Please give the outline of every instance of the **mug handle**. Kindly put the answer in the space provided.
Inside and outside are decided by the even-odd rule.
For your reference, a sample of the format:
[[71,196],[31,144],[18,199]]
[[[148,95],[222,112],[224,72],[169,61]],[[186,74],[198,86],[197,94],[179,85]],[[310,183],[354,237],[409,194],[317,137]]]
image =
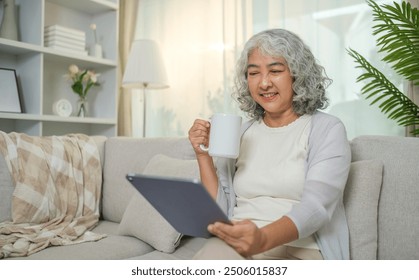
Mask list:
[[203,144],[200,144],[199,147],[202,151],[207,152],[209,151],[209,147],[207,147]]

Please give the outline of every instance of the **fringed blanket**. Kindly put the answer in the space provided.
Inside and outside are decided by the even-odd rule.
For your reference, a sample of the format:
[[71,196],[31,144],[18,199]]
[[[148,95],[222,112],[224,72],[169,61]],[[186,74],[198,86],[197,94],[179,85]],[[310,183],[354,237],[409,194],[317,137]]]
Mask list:
[[89,231],[97,225],[99,218],[99,206],[102,178],[101,164],[97,147],[94,141],[86,135],[76,134],[63,136],[35,137],[17,133],[6,134],[0,131],[0,150],[6,160],[15,185],[12,203],[12,221],[0,223],[0,258],[16,256],[26,256],[39,251],[49,246],[66,245],[98,240],[105,237]]

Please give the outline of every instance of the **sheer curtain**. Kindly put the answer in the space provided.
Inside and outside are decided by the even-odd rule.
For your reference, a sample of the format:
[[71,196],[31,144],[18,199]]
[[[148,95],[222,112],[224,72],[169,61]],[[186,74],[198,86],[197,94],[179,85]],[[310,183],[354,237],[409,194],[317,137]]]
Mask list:
[[131,89],[122,88],[122,79],[129,53],[132,41],[134,37],[136,26],[131,24],[137,20],[138,0],[125,0],[120,3],[119,41],[118,50],[119,48],[119,68],[118,79],[119,83],[118,114],[118,136],[132,136],[132,124],[131,101]]
[[[388,119],[375,107],[370,105],[360,94],[361,85],[355,81],[360,72],[346,51],[350,47],[361,53],[383,71],[388,71],[388,75],[395,75],[380,65],[371,28],[373,24],[370,9],[363,0],[310,0],[226,0],[222,1],[194,0],[142,0],[139,5],[136,38],[153,39],[160,44],[167,69],[170,85],[169,89],[148,91],[147,102],[147,137],[168,136],[185,136],[195,118],[207,118],[215,112],[239,112],[235,103],[230,97],[235,62],[245,41],[252,35],[267,28],[286,28],[298,34],[311,47],[313,52],[334,82],[328,89],[331,104],[326,111],[341,118],[347,128],[349,139],[363,134],[404,135],[404,130]],[[141,100],[133,98],[133,115],[134,133],[140,130]]]

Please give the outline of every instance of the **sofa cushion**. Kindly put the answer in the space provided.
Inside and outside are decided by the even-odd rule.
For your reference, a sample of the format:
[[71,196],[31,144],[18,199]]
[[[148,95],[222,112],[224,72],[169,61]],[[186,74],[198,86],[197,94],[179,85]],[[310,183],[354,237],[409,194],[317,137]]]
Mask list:
[[111,137],[106,141],[105,148],[105,158],[102,206],[103,207],[102,214],[104,220],[120,223],[123,215],[131,198],[136,191],[126,179],[127,173],[142,173],[151,158],[158,154],[164,154],[173,158],[184,159],[194,159],[195,155],[191,145],[186,137],[148,138],[116,137]]
[[160,176],[164,176],[177,178],[190,179],[200,179],[199,168],[196,159],[184,160],[170,157],[162,154],[158,154],[153,157],[149,162],[142,173],[148,175]]
[[118,223],[115,223],[107,221],[100,221],[98,225],[92,231],[99,234],[106,234],[106,237],[98,241],[65,246],[55,246],[49,247],[39,252],[26,257],[11,258],[11,259],[24,260],[114,260],[125,259],[143,255],[155,250],[148,244],[134,237],[117,235]]
[[344,195],[344,202],[349,229],[350,239],[350,259],[377,259],[377,243],[378,203],[382,180],[383,165],[381,161],[377,160],[365,160],[363,161],[352,162]]
[[100,158],[102,169],[104,166],[104,159],[105,145],[107,138],[106,136],[96,135],[95,136],[91,136],[91,137],[97,146]]
[[[157,250],[167,253],[172,253],[178,245],[182,236],[151,206],[139,192],[136,192],[132,198],[124,214],[120,224],[118,233],[122,235],[127,235],[134,236],[146,242],[152,246]],[[152,158],[144,170],[142,174],[174,177],[181,178],[199,178],[199,172],[196,160],[183,160],[169,157],[165,155],[159,154]]]
[[417,213],[419,213],[419,174],[418,170],[419,162],[419,138],[409,137],[381,136],[361,136],[351,140],[352,160],[356,161],[368,159],[375,159],[380,160],[384,163],[383,172],[383,180],[378,208],[379,209],[378,226],[378,259],[419,259],[418,241],[419,221]]
[[155,250],[146,254],[137,256],[130,258],[132,260],[192,260],[195,255],[205,244],[209,239],[203,238],[186,236],[183,237],[179,246],[176,251],[170,254]]

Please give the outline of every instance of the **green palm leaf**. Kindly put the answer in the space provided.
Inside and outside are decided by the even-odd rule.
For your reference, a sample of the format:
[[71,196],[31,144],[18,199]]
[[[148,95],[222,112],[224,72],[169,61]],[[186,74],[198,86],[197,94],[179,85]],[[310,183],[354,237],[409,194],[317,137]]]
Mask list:
[[417,8],[412,8],[410,3],[402,2],[401,5],[394,1],[393,6],[385,4],[381,6],[371,0],[367,0],[367,4],[373,9],[373,20],[378,23],[373,26],[373,35],[381,35],[377,40],[377,45],[380,49],[379,52],[383,52],[387,54],[383,59],[383,61],[390,63],[393,69],[407,80],[414,82],[419,85],[419,12]]
[[[388,118],[393,119],[401,126],[410,126],[419,125],[419,106],[417,105],[407,97],[391,82],[386,78],[387,77],[370,64],[364,57],[354,50],[349,49],[348,54],[354,58],[358,68],[362,68],[365,72],[357,78],[357,82],[366,82],[366,84],[362,87],[361,92],[368,99],[373,98],[371,105],[381,102],[379,106],[380,110],[388,116]],[[414,129],[411,134],[419,135],[419,129]]]
[[[415,84],[419,84],[419,12],[417,8],[412,8],[410,3],[403,1],[401,5],[395,2],[391,5],[384,4],[380,6],[374,0],[366,0],[367,4],[373,9],[373,19],[375,23],[373,27],[373,35],[378,35],[377,44],[380,53],[385,53],[383,61],[388,63],[396,72],[407,80]],[[378,104],[380,109],[388,118],[396,120],[399,125],[417,127],[419,126],[419,107],[402,92],[379,71],[368,62],[362,55],[349,48],[348,53],[354,58],[358,68],[362,68],[365,72],[357,78],[357,82],[365,82],[366,84],[362,87],[361,92],[367,99],[372,99],[371,105]],[[419,135],[419,127],[410,132],[414,135]]]

